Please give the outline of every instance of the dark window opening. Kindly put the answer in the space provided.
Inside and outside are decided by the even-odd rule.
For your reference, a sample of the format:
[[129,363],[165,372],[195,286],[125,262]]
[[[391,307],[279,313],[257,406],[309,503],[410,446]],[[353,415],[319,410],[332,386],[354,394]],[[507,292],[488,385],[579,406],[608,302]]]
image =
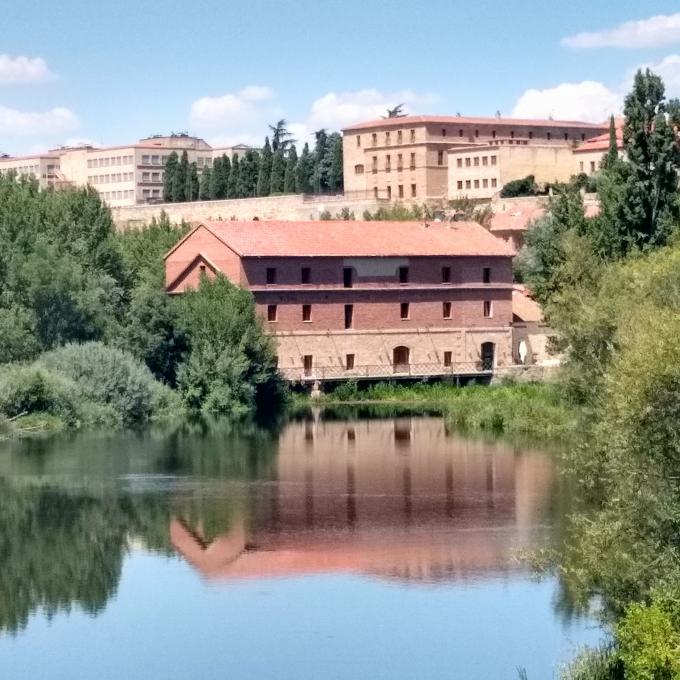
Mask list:
[[401,266],[403,267],[399,267],[399,283],[404,284],[408,283],[409,279],[409,268],[406,266]]
[[273,322],[277,321],[277,305],[268,305],[267,310],[267,319],[269,322]]
[[443,302],[443,318],[446,319],[451,319],[452,307],[452,303],[450,302]]
[[483,283],[490,283],[491,279],[491,268],[489,267],[484,267],[483,270]]
[[311,269],[308,267],[302,267],[301,270],[301,283],[304,284],[309,284],[311,281]]
[[307,376],[311,375],[312,371],[313,363],[313,355],[304,355],[303,358],[304,374]]
[[451,267],[449,266],[443,266],[442,269],[442,283],[450,283],[451,281]]
[[312,308],[310,304],[306,304],[302,306],[302,319],[304,322],[308,322],[312,320],[311,319]]
[[346,357],[346,370],[350,370],[354,369],[355,363],[355,355],[353,354],[347,354]]
[[409,317],[409,302],[405,302],[400,304],[400,318],[403,319],[408,319]]
[[346,304],[344,307],[344,329],[351,329],[353,326],[353,304]]
[[491,318],[492,316],[492,305],[491,301],[484,301],[483,306],[483,314],[485,318]]
[[444,354],[444,362],[443,362],[445,367],[450,367],[452,364],[452,352],[450,351],[445,351]]
[[270,267],[269,266],[266,270],[266,283],[269,284],[275,284],[276,282],[276,268]]
[[343,284],[344,288],[352,288],[353,284],[353,272],[352,268],[346,267],[343,270]]

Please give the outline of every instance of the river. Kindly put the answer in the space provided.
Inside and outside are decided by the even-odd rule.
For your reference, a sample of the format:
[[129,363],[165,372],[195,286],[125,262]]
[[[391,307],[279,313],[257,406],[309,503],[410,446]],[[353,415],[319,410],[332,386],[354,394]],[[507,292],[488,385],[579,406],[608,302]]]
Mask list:
[[558,582],[552,577],[536,580],[517,554],[559,544],[570,505],[569,486],[559,474],[556,455],[538,449],[460,436],[436,416],[367,417],[359,413],[347,418],[316,411],[273,430],[200,423],[138,433],[61,435],[46,439],[0,443],[0,673],[8,679],[271,679],[518,679],[518,667],[525,667],[529,680],[555,678],[559,665],[573,657],[581,645],[598,643],[603,634],[594,621],[569,615]]

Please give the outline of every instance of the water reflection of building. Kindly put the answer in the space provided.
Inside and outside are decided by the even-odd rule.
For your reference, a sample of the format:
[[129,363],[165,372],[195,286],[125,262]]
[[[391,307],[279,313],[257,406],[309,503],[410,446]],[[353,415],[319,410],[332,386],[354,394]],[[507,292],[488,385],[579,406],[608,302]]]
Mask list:
[[[243,510],[224,533],[208,544],[179,517],[172,522],[171,537],[175,548],[206,577],[222,579],[283,576],[319,572],[353,572],[416,580],[435,580],[509,569],[516,550],[533,544],[555,476],[549,457],[503,444],[469,440],[448,432],[440,418],[400,418],[381,420],[335,421],[311,420],[290,424],[280,437],[278,458],[273,478],[260,481],[241,498]],[[244,492],[234,488],[235,497]]]

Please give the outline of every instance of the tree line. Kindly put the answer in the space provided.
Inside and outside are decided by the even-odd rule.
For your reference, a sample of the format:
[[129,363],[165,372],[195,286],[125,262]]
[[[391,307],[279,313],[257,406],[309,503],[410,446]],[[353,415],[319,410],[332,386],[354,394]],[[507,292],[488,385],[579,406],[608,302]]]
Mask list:
[[177,202],[273,196],[287,194],[319,194],[343,191],[343,160],[342,137],[337,131],[329,134],[323,129],[315,132],[315,145],[312,151],[306,142],[300,155],[285,127],[285,121],[279,121],[276,126],[270,126],[273,132],[272,143],[267,135],[261,150],[249,149],[241,156],[234,154],[231,158],[225,154],[213,160],[212,165],[199,169],[196,162],[189,162],[186,149],[181,155],[174,151],[169,155],[164,169],[163,198],[165,202]]

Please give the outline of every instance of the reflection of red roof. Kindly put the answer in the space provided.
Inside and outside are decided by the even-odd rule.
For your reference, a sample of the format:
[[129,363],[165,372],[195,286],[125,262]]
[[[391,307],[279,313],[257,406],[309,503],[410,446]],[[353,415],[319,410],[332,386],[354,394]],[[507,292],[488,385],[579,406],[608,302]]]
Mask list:
[[497,213],[492,217],[490,227],[490,232],[509,231],[525,231],[530,223],[544,216],[546,212],[545,206],[534,202],[513,204],[507,211]]
[[391,118],[377,119],[356,124],[343,128],[343,131],[350,131],[380,127],[397,127],[422,124],[480,124],[510,125],[558,128],[571,127],[596,130],[607,128],[607,123],[598,124],[576,121],[568,121],[544,119],[523,119],[490,117],[441,116],[433,115],[410,115]]
[[[428,256],[512,256],[513,249],[475,222],[428,223],[418,222],[350,221],[229,221],[219,222],[207,221],[200,224],[223,243],[241,257],[291,257],[324,256],[333,257]],[[191,238],[192,231],[185,239]]]
[[512,300],[512,306],[513,316],[518,317],[521,321],[530,322],[539,322],[543,320],[542,310],[539,304],[531,298],[528,290],[523,286],[519,284],[513,285]]

